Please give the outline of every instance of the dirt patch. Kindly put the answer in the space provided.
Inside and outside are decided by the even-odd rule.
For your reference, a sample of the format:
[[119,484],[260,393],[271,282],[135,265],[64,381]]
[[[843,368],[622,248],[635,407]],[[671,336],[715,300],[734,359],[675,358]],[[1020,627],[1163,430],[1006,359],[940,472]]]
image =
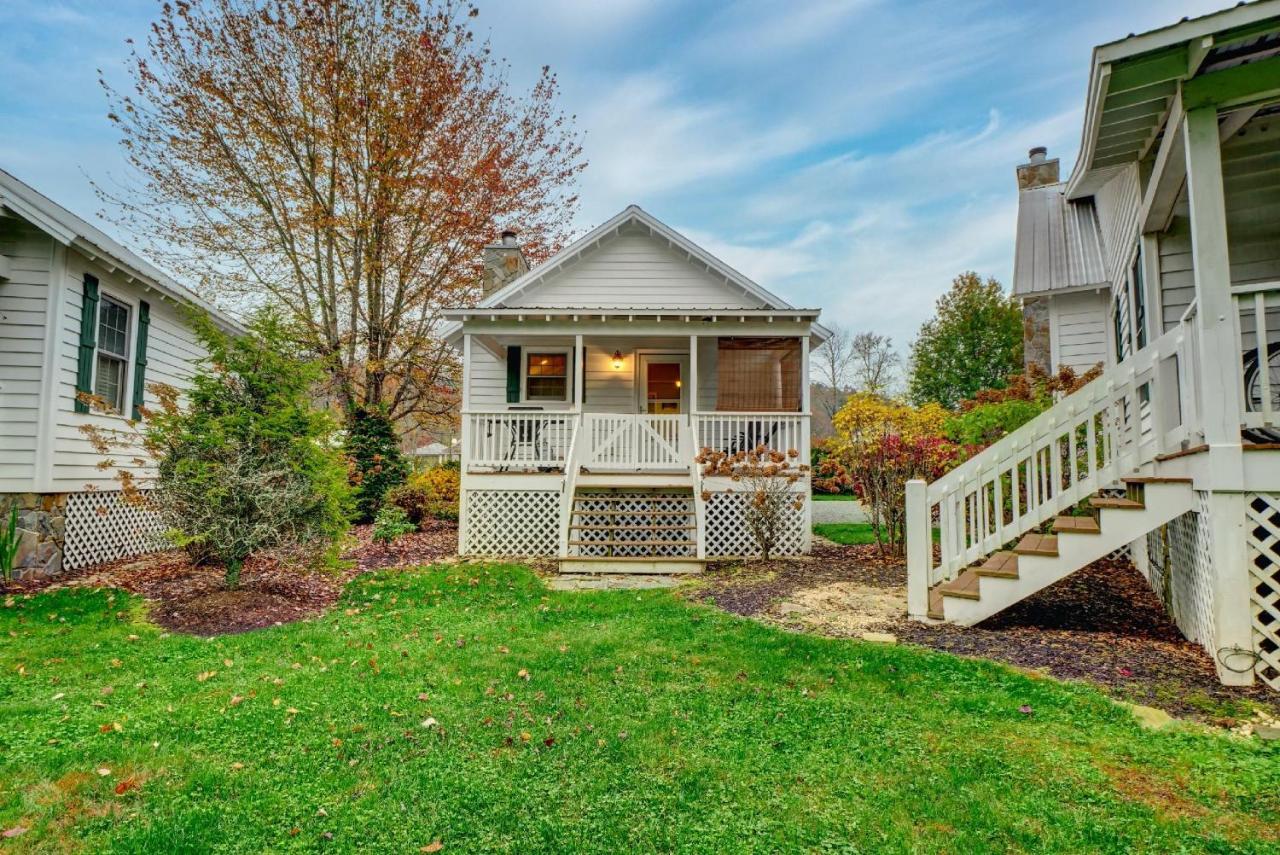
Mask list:
[[[1221,686],[1209,653],[1182,636],[1144,579],[1127,560],[1106,560],[1095,563],[974,627],[930,626],[905,619],[905,568],[900,560],[882,558],[876,545],[850,546],[815,542],[812,560],[713,564],[689,594],[728,611],[779,625],[833,636],[856,637],[868,630],[890,632],[902,641],[957,654],[996,660],[1061,678],[1084,680],[1097,684],[1119,699],[1164,709],[1175,715],[1232,727],[1249,718],[1257,707],[1275,711],[1276,696],[1260,684],[1246,689]],[[896,602],[896,613],[886,616]]]
[[369,526],[356,526],[351,533],[353,545],[343,553],[344,567],[325,571],[283,563],[274,557],[254,556],[245,562],[237,590],[226,591],[221,567],[194,566],[183,551],[172,550],[95,566],[53,580],[25,583],[20,587],[25,592],[52,585],[119,588],[146,598],[152,620],[169,630],[200,636],[231,634],[311,618],[329,609],[337,600],[347,582],[356,575],[382,569],[422,565],[452,557],[456,553],[457,531],[455,523],[429,520],[419,532],[403,536],[391,545],[373,543]]

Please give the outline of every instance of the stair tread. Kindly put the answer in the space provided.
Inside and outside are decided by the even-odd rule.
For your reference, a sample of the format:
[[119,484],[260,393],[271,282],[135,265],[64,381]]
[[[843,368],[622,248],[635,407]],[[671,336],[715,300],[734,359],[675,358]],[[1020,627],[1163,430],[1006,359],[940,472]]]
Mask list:
[[693,531],[697,526],[587,526],[583,526],[576,522],[571,524],[569,528],[578,531]]
[[559,560],[563,562],[624,563],[683,562],[693,562],[706,564],[708,559],[691,556],[655,556],[651,557],[637,556],[570,556]]
[[943,595],[939,586],[936,586],[929,591],[929,602],[927,612],[928,617],[935,620],[945,620],[945,616],[943,600]]
[[980,577],[975,570],[970,569],[963,572],[954,580],[941,584],[938,588],[942,595],[976,600],[980,598],[979,588]]
[[601,510],[574,508],[573,514],[582,515],[634,516],[638,514],[647,514],[651,516],[673,516],[690,517],[695,514],[692,508],[684,510],[672,511],[646,510],[636,511],[638,510],[623,511]]
[[1100,534],[1101,530],[1097,520],[1090,516],[1060,516],[1055,519],[1053,527],[1054,531],[1060,533],[1065,532],[1085,534]]
[[1029,533],[1020,540],[1014,550],[1018,554],[1056,557],[1058,553],[1056,536],[1036,533]]
[[1193,484],[1193,479],[1186,477],[1156,476],[1133,476],[1120,479],[1125,483],[1144,484]]
[[631,547],[638,546],[696,546],[696,542],[685,540],[659,540],[653,541],[631,540],[570,540],[569,544],[575,546],[627,546]]
[[990,556],[985,563],[976,569],[977,575],[998,578],[1018,578],[1017,554],[1007,551],[1001,551]]
[[1128,509],[1141,510],[1146,508],[1144,502],[1122,497],[1116,497],[1096,496],[1089,499],[1090,506],[1095,508]]

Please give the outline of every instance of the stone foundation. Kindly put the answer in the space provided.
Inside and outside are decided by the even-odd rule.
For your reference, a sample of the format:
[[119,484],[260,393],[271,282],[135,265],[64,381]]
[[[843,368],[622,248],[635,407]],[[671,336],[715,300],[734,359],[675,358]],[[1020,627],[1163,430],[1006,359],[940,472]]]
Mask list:
[[1029,371],[1033,365],[1038,365],[1045,373],[1053,372],[1051,350],[1049,306],[1049,298],[1041,297],[1023,298],[1022,304],[1024,324],[1024,368]]
[[67,494],[48,494],[21,493],[0,495],[0,522],[7,530],[13,507],[18,507],[17,528],[19,546],[13,570],[13,578],[56,575],[63,570],[63,555],[66,527],[66,514]]

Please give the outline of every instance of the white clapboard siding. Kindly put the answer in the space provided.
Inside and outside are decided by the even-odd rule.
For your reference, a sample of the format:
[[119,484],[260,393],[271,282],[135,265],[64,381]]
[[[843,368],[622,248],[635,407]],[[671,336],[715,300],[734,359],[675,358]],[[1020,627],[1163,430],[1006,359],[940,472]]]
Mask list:
[[1269,120],[1265,123],[1251,122],[1242,133],[1230,139],[1223,147],[1223,178],[1225,191],[1229,255],[1233,285],[1280,280],[1280,133]]
[[46,297],[53,254],[53,239],[17,220],[7,218],[0,227],[0,253],[9,259],[9,279],[0,281],[0,491],[24,491],[29,489],[35,475],[41,378],[47,310]]
[[1107,297],[1105,292],[1084,292],[1053,297],[1052,315],[1053,347],[1055,366],[1070,366],[1080,373],[1088,370],[1100,362],[1105,363],[1107,358]]
[[1122,290],[1136,246],[1138,230],[1137,221],[1141,203],[1136,166],[1124,168],[1098,190],[1096,196],[1098,217],[1103,237],[1103,250],[1107,276],[1114,289]]
[[[74,409],[77,360],[84,273],[98,276],[100,293],[125,302],[131,307],[130,365],[126,388],[126,412],[131,406],[138,301],[146,300],[151,308],[145,384],[162,383],[184,389],[204,352],[174,302],[110,272],[72,250],[67,253],[65,299],[61,314],[62,332],[59,362],[51,477],[54,490],[73,492],[92,486],[103,489],[119,488],[112,474],[96,468],[103,458],[92,446],[80,428],[90,423],[107,430],[124,428],[124,417],[76,413]],[[113,454],[113,458],[121,468],[138,469],[132,462],[137,452],[120,451]],[[148,388],[145,399],[148,405],[156,404],[156,396]]]
[[765,306],[760,299],[725,281],[723,277],[709,272],[704,265],[669,247],[665,239],[653,236],[640,227],[630,227],[585,251],[578,257],[506,300],[506,304],[515,307],[559,307],[660,308],[676,310],[683,308],[760,308]]
[[1190,232],[1185,197],[1179,204],[1169,228],[1159,236],[1160,266],[1161,319],[1164,332],[1177,325],[1195,297]]

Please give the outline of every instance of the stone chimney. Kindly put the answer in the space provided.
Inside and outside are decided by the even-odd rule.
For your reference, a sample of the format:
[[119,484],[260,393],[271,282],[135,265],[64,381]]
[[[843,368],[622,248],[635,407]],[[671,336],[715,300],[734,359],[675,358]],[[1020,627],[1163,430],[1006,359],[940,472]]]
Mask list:
[[1019,190],[1026,190],[1058,183],[1060,179],[1059,159],[1047,159],[1047,149],[1041,145],[1030,149],[1028,162],[1017,167],[1017,178]]
[[520,248],[516,231],[506,230],[501,233],[500,242],[485,247],[483,253],[484,270],[482,284],[482,299],[504,287],[512,281],[529,270],[529,266]]

